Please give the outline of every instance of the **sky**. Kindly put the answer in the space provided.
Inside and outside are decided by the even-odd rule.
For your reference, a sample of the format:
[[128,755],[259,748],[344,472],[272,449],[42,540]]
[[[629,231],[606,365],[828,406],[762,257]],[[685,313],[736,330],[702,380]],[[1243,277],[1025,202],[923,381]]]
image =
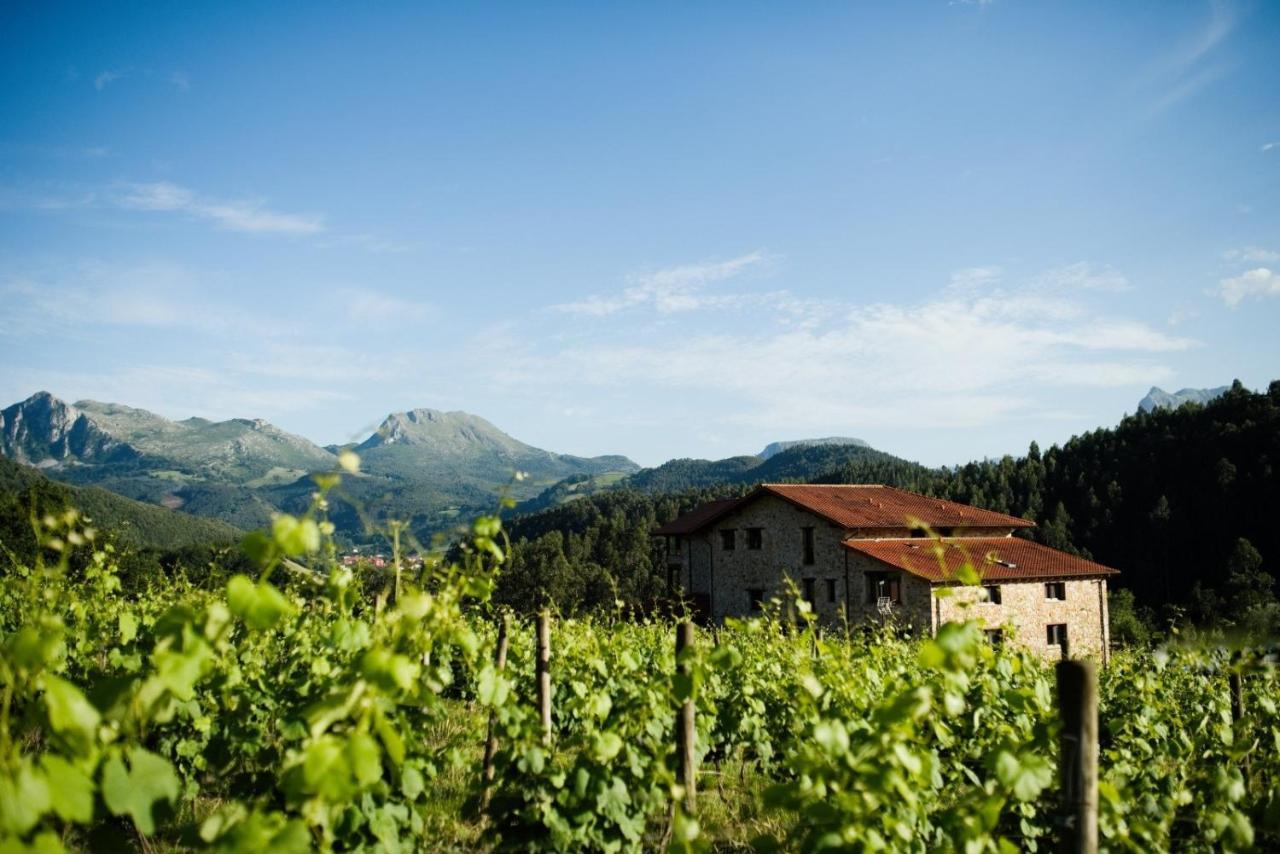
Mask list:
[[755,453],[770,441],[841,434],[934,466],[1023,451],[1119,421],[1151,387],[1266,386],[1280,370],[1280,3],[946,1],[914,3],[6,3],[0,6],[0,407],[36,392],[125,403],[172,417],[261,417],[322,444],[362,438],[390,412],[420,407],[476,412],[523,441],[562,453],[628,455],[640,463]]

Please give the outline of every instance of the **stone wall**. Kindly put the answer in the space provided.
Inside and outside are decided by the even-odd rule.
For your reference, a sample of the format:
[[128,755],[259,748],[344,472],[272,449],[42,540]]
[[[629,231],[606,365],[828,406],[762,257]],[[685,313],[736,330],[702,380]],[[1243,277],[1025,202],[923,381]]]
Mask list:
[[[778,497],[765,495],[723,518],[698,535],[682,537],[678,583],[691,594],[706,596],[709,615],[714,621],[754,614],[750,590],[760,591],[764,600],[786,597],[788,575],[803,592],[805,578],[813,581],[815,613],[824,624],[839,625],[847,611],[851,624],[890,621],[917,634],[932,635],[944,621],[976,618],[991,628],[1007,627],[1004,635],[1051,659],[1061,657],[1061,647],[1047,643],[1047,625],[1066,623],[1071,654],[1105,659],[1109,644],[1105,579],[1066,580],[1066,600],[1047,599],[1043,581],[1001,583],[1001,605],[978,601],[982,588],[936,585],[908,572],[897,571],[871,558],[841,547],[847,532]],[[891,605],[889,615],[881,614],[877,602],[868,596],[868,572],[899,573],[900,601]],[[814,529],[814,564],[805,566],[802,529]],[[747,528],[761,528],[761,548],[747,549]],[[720,531],[735,530],[735,549],[724,551]],[[902,537],[906,530],[889,532]]]
[[988,628],[1003,628],[1005,639],[1013,640],[1053,661],[1062,657],[1062,647],[1047,642],[1047,625],[1066,623],[1070,652],[1073,657],[1092,657],[1105,663],[1109,646],[1109,630],[1107,620],[1105,579],[1065,580],[1066,600],[1047,599],[1045,581],[1023,582],[1005,582],[1000,584],[1000,604],[981,601],[984,589],[977,587],[936,587],[937,613],[942,622],[969,619],[978,619]]
[[[842,530],[816,516],[774,496],[765,495],[718,521],[706,534],[712,546],[709,554],[705,545],[695,549],[695,560],[699,550],[709,557],[708,574],[714,582],[712,597],[712,617],[718,621],[728,616],[748,616],[753,612],[749,590],[761,590],[765,599],[786,596],[785,578],[789,576],[802,591],[805,579],[813,580],[815,613],[825,622],[835,623],[840,620],[845,599]],[[814,564],[805,566],[802,529],[806,527],[814,528]],[[747,528],[762,528],[761,549],[747,549]],[[722,548],[720,530],[735,529],[736,548],[730,552]]]
[[[850,594],[850,620],[854,625],[865,621],[878,622],[889,620],[915,634],[931,635],[936,628],[931,583],[913,574],[895,570],[865,555],[844,550],[847,554]],[[867,572],[884,572],[897,575],[900,582],[900,602],[891,604],[888,616],[879,613],[877,602],[870,601],[869,582]]]

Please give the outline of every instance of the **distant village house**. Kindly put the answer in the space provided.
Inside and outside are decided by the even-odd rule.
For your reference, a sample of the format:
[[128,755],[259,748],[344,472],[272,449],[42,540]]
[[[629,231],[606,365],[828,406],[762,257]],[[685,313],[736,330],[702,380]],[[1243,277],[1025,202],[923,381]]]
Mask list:
[[[891,620],[918,633],[934,634],[945,621],[978,618],[994,641],[1001,641],[1009,628],[1017,641],[1049,658],[1088,655],[1107,661],[1109,642],[1106,580],[1118,570],[1014,536],[1013,531],[1035,527],[1032,521],[879,485],[814,485],[764,484],[740,499],[709,502],[656,529],[665,557],[669,585],[689,598],[703,616],[715,622],[757,613],[772,596],[784,596],[789,576],[822,622],[837,625],[846,614],[851,623]],[[958,573],[966,563],[979,573],[981,584],[960,584]]]

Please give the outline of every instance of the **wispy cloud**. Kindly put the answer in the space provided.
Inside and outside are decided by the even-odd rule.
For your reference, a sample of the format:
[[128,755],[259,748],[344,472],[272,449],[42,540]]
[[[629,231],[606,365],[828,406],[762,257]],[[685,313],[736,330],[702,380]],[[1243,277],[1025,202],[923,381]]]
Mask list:
[[1280,274],[1266,267],[1259,267],[1244,272],[1237,276],[1220,280],[1217,292],[1227,305],[1235,309],[1244,299],[1274,296],[1280,296]]
[[283,213],[271,210],[260,200],[240,200],[224,201],[205,198],[186,188],[169,182],[127,184],[116,198],[117,206],[128,210],[183,213],[196,218],[211,221],[223,228],[234,231],[254,233],[307,234],[320,232],[325,228],[323,218],[317,215]]
[[655,338],[651,328],[635,335],[620,321],[552,347],[510,343],[495,381],[537,393],[568,378],[594,389],[649,389],[667,396],[685,392],[716,403],[726,421],[822,430],[848,425],[904,426],[932,417],[945,424],[990,424],[1007,417],[1030,414],[1051,400],[1055,389],[1121,387],[1166,381],[1173,372],[1161,359],[1197,346],[1195,341],[1160,330],[1143,321],[1115,316],[1094,307],[1097,294],[1130,286],[1123,276],[1110,268],[1071,264],[1011,283],[994,268],[973,268],[954,275],[952,285],[919,302],[830,305],[812,325],[738,329],[733,323],[709,323],[696,333],[686,328]]
[[93,83],[95,90],[102,91],[115,82],[127,76],[127,71],[121,70],[112,69],[99,72],[95,77]]
[[1258,247],[1246,247],[1228,250],[1222,254],[1227,260],[1260,263],[1280,261],[1280,252]]
[[196,416],[217,420],[241,417],[264,417],[269,419],[351,399],[349,394],[331,389],[300,386],[296,381],[264,386],[263,381],[204,367],[176,364],[161,364],[142,361],[109,371],[86,370],[74,371],[41,369],[22,371],[5,378],[3,385],[9,392],[6,399],[18,399],[36,389],[46,389],[67,400],[93,399],[126,403],[174,419]]
[[174,88],[184,92],[189,90],[191,85],[189,75],[183,71],[175,70],[170,73],[168,77],[169,81]]
[[734,278],[767,262],[768,256],[761,251],[755,251],[729,260],[681,265],[629,276],[630,285],[619,293],[591,295],[582,300],[553,306],[556,311],[589,316],[603,317],[638,308],[651,308],[663,314],[691,311],[711,307],[722,307],[750,299],[758,299],[761,295],[705,293],[706,286]]
[[358,325],[384,328],[389,325],[402,325],[419,323],[429,318],[434,312],[434,307],[428,303],[409,299],[369,289],[341,289],[336,294],[340,315],[347,321]]
[[1233,67],[1230,62],[1219,57],[1218,47],[1228,39],[1237,26],[1238,19],[1234,8],[1224,0],[1214,0],[1210,5],[1210,15],[1200,28],[1181,44],[1146,69],[1131,85],[1148,99],[1147,116],[1155,116],[1190,98],[1229,73]]
[[70,330],[88,327],[115,327],[162,330],[182,330],[219,336],[234,334],[266,334],[280,327],[259,318],[251,311],[215,302],[210,296],[226,285],[216,274],[198,273],[177,264],[161,262],[125,265],[86,262],[66,268],[11,276],[0,283],[0,293],[13,325],[0,325],[0,333],[34,337],[66,334]]
[[1280,148],[1280,141],[1272,141],[1263,144],[1259,150],[1264,153],[1271,151],[1274,149]]

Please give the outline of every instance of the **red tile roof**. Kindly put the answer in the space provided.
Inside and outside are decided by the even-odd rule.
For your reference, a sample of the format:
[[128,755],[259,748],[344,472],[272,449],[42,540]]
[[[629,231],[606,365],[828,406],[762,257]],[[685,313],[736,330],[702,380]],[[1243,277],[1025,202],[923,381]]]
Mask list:
[[1035,527],[1031,521],[950,501],[929,497],[883,485],[834,485],[764,484],[745,500],[762,493],[773,494],[814,513],[845,529],[914,527],[918,522],[933,528],[1018,528]]
[[743,498],[710,501],[703,504],[652,531],[653,535],[680,535],[693,533],[728,512],[735,506],[746,499]]
[[933,582],[953,581],[959,568],[967,562],[986,580],[1007,581],[1116,575],[1118,570],[1026,540],[1014,537],[959,537],[936,539],[849,539],[842,542],[845,548],[868,556],[888,566],[903,570]]

